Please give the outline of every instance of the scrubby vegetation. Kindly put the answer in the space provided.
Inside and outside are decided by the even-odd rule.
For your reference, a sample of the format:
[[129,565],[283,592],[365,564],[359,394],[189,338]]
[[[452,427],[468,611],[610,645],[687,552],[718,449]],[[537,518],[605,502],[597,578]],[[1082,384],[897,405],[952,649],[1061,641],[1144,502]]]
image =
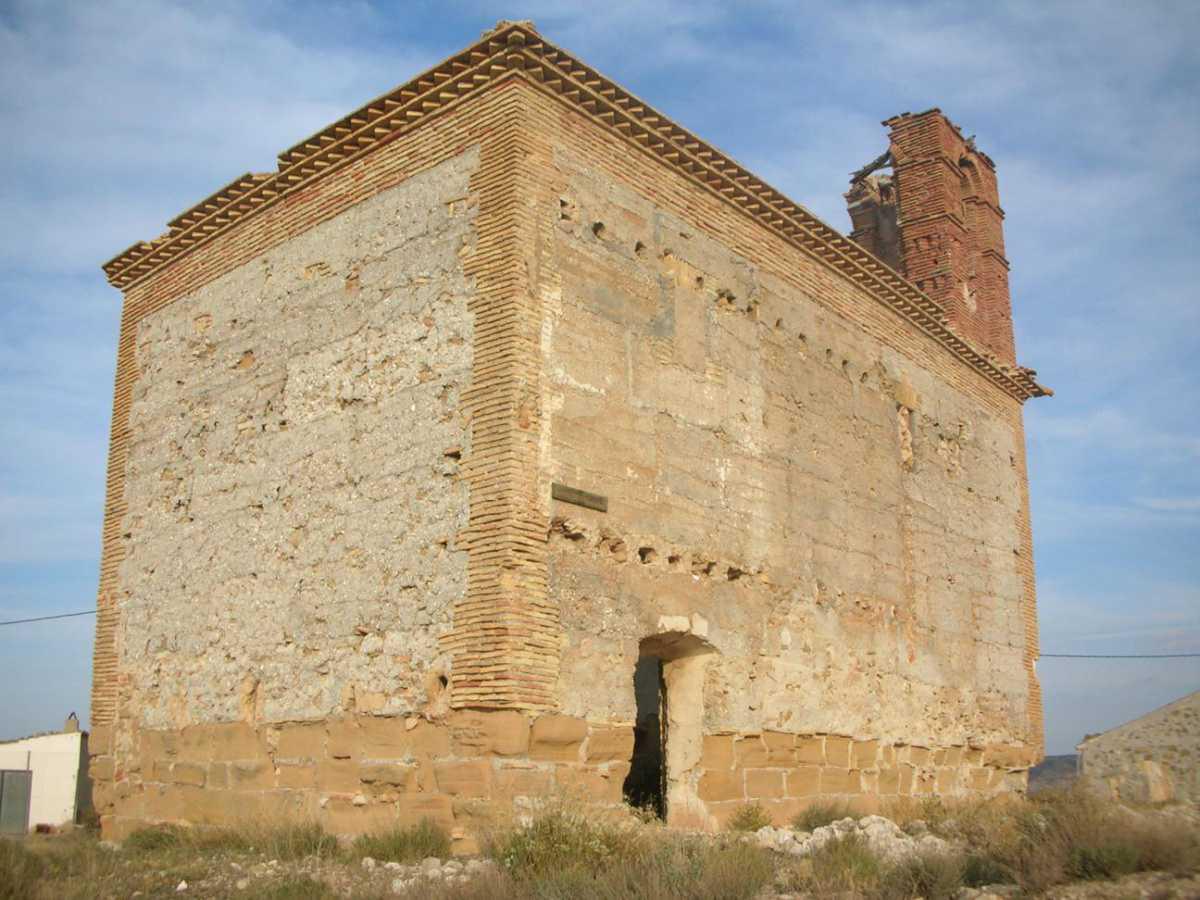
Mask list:
[[847,804],[838,802],[818,802],[807,807],[795,816],[792,822],[792,827],[798,831],[812,831],[819,827],[827,826],[835,821],[854,815]]
[[772,819],[769,813],[757,802],[743,805],[730,818],[727,824],[727,829],[731,831],[748,832],[756,831],[761,828],[772,824]]
[[447,858],[451,852],[451,842],[445,830],[428,819],[424,819],[419,824],[405,828],[395,828],[387,831],[365,834],[356,839],[351,847],[351,856],[357,858],[369,857],[381,861],[393,861],[403,863],[417,862],[428,857]]
[[[606,817],[578,805],[550,804],[522,826],[499,827],[487,840],[486,860],[468,869],[454,862],[433,878],[421,875],[416,864],[428,857],[447,858],[452,844],[446,831],[431,822],[364,836],[343,848],[314,824],[244,826],[234,829],[158,827],[134,833],[118,851],[102,845],[92,833],[0,841],[0,900],[175,895],[178,883],[188,881],[188,896],[231,896],[277,900],[369,899],[397,896],[441,900],[612,900],[619,898],[665,898],[669,900],[751,900],[785,892],[814,897],[837,895],[875,900],[952,898],[964,888],[1006,883],[1031,896],[1068,882],[1114,878],[1142,871],[1195,872],[1200,859],[1196,814],[1180,816],[1161,811],[1131,811],[1073,791],[967,802],[911,801],[883,811],[912,835],[934,834],[941,841],[905,840],[920,851],[902,857],[882,855],[866,824],[847,832],[847,822],[823,833],[829,840],[801,857],[775,851],[755,832],[768,822],[765,809],[753,803],[738,810],[724,835],[685,834],[634,816]],[[813,832],[850,815],[844,806],[814,806],[792,824],[797,831]]]

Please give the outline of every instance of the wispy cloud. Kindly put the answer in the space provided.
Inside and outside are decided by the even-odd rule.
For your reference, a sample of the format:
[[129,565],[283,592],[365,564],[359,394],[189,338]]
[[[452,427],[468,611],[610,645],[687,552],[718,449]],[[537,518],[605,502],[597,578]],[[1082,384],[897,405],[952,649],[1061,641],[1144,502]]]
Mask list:
[[[532,0],[502,15],[533,18],[542,31],[735,156],[838,228],[847,225],[841,198],[849,173],[886,146],[881,118],[940,105],[998,161],[1020,353],[1058,393],[1027,408],[1044,645],[1093,648],[1128,642],[1155,647],[1193,640],[1200,569],[1193,547],[1200,522],[1200,323],[1199,284],[1200,118],[1195,115],[1200,4],[1169,2],[1126,4],[1017,0],[969,9],[949,0],[839,3],[764,0],[734,5],[708,0],[588,4]],[[277,152],[471,40],[500,16],[489,2],[261,2],[16,2],[0,5],[0,120],[10,138],[0,196],[0,525],[0,603],[50,611],[74,607],[94,585],[119,297],[103,283],[97,265],[130,243],[159,234],[167,219],[244,171],[271,169]],[[1152,676],[1047,662],[1042,669],[1054,746],[1068,746],[1085,731],[1130,718],[1139,702],[1164,702],[1196,669],[1164,668]],[[86,706],[87,626],[79,623],[0,646],[0,680],[14,678],[68,640],[82,668],[59,680],[47,673],[55,705]],[[5,728],[44,727],[36,704],[0,709]]]

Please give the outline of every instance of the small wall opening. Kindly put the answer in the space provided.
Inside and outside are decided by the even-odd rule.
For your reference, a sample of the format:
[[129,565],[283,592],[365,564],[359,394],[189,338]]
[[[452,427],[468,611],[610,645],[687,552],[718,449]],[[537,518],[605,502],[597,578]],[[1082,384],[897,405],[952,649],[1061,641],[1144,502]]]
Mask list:
[[666,718],[664,711],[666,695],[662,674],[662,660],[653,656],[641,656],[636,664],[633,677],[636,712],[631,768],[623,786],[625,801],[634,807],[652,812],[657,818],[664,818],[666,810],[665,733]]

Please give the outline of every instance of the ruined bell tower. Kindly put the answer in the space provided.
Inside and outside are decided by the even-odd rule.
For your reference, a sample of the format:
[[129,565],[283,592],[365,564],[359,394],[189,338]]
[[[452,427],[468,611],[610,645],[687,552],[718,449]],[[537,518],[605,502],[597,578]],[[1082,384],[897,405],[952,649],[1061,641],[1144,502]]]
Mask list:
[[[903,113],[882,123],[890,128],[888,152],[855,174],[846,197],[855,240],[905,276],[938,302],[950,327],[1006,364],[1016,363],[1008,279],[1009,264],[1004,249],[1003,222],[994,163],[937,108],[919,114]],[[890,165],[893,174],[873,174],[875,169]]]

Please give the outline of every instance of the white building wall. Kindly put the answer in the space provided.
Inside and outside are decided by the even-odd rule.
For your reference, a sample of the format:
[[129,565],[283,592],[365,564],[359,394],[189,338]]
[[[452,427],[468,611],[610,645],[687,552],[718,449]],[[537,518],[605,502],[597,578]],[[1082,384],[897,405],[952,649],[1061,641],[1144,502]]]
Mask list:
[[75,822],[78,779],[80,770],[83,733],[79,731],[38,736],[0,744],[0,769],[32,770],[29,828],[33,829],[38,824],[60,825]]

